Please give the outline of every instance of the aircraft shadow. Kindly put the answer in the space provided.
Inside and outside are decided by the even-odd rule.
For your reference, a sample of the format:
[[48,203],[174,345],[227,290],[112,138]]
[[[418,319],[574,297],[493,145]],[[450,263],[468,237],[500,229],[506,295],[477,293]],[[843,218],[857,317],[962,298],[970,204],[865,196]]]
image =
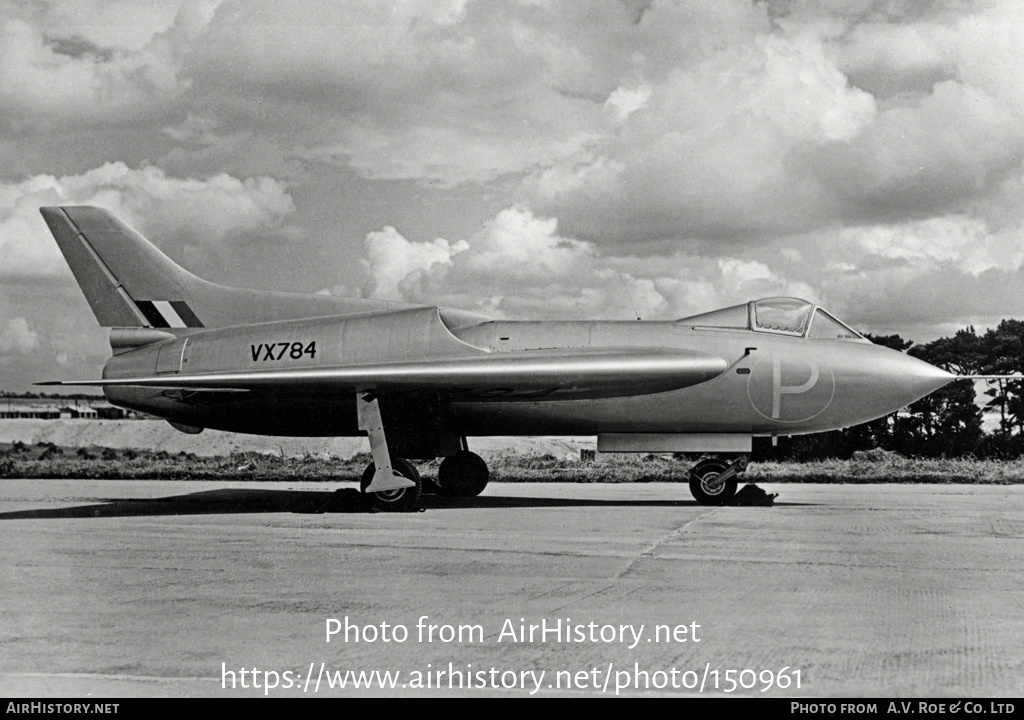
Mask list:
[[[487,496],[467,498],[452,498],[440,496],[424,496],[422,503],[425,508],[432,509],[456,510],[473,508],[586,507],[701,507],[695,500],[603,500],[579,498],[547,498]],[[799,503],[775,502],[774,506],[790,507],[812,505],[814,503]]]
[[[374,510],[356,489],[344,489],[333,492],[245,489],[222,489],[160,498],[118,499],[97,498],[95,504],[60,508],[48,508],[0,513],[0,520],[98,518],[220,514],[319,513],[366,513]],[[421,510],[453,510],[477,508],[608,507],[697,507],[697,502],[690,500],[601,500],[578,498],[554,498],[487,496],[468,498],[455,498],[425,495],[421,501]]]
[[89,518],[180,515],[270,513],[288,512],[295,513],[314,513],[330,501],[335,493],[302,491],[247,489],[223,489],[157,498],[120,498],[114,499],[96,498],[96,504],[59,508],[47,508],[0,513],[0,520],[66,518]]

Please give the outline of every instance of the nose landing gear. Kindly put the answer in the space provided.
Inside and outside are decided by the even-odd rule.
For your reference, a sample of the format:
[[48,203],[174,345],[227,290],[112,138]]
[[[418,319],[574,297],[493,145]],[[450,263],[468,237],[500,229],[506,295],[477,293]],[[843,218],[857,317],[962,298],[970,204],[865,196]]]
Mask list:
[[717,458],[710,458],[702,460],[689,471],[689,482],[691,493],[700,505],[724,505],[736,495],[738,483],[738,476],[746,469],[749,462],[749,456],[744,455],[731,462]]

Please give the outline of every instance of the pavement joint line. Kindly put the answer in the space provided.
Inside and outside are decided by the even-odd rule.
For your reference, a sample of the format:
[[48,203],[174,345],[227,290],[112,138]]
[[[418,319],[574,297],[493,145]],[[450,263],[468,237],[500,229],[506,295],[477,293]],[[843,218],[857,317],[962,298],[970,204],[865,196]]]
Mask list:
[[688,521],[679,527],[671,531],[651,544],[631,559],[629,563],[620,572],[615,575],[615,579],[620,579],[627,574],[642,561],[653,556],[658,547],[677,536],[682,535],[692,525],[717,513],[721,508],[717,507]]

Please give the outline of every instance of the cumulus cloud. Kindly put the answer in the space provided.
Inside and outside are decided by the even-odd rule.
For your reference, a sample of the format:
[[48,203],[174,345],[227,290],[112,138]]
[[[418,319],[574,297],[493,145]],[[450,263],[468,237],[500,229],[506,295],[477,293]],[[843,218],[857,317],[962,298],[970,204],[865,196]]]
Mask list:
[[[103,2],[38,4],[7,1],[0,5],[5,20],[0,24],[0,101],[5,109],[0,119],[11,131],[24,132],[96,124],[127,124],[170,111],[172,103],[189,85],[179,74],[180,60],[195,12],[168,13],[167,6],[133,4],[122,8]],[[111,32],[133,18],[133,34]],[[122,10],[127,14],[110,21]]]
[[[432,303],[438,298],[447,298],[457,305],[468,302],[479,307],[481,303],[496,310],[505,296],[524,298],[533,294],[543,300],[545,290],[569,277],[593,256],[590,245],[556,235],[556,224],[553,220],[536,218],[526,208],[514,207],[500,212],[469,238],[451,243],[443,238],[429,242],[409,242],[392,228],[369,234],[365,241],[367,257],[363,264],[369,281],[363,290],[375,297],[387,297]],[[473,293],[483,290],[485,294],[474,301]]]
[[[252,148],[276,148],[266,161],[274,173],[286,166],[283,157],[344,166],[371,180],[412,180],[443,187],[529,173],[520,198],[541,216],[557,217],[565,233],[612,248],[647,242],[722,241],[748,243],[840,222],[903,221],[953,211],[992,190],[1021,164],[1020,90],[1020,11],[1011,1],[975,9],[932,4],[914,11],[864,2],[828,3],[632,3],[409,1],[384,6],[370,0],[316,6],[256,0],[244,4],[195,1],[170,11],[132,4],[143,28],[120,44],[68,3],[51,3],[45,12],[13,11],[7,30],[11,97],[14,117],[51,117],[30,90],[83,117],[120,122],[163,98],[177,101],[176,110],[160,123],[163,138],[182,146],[165,156],[178,173],[193,163],[219,162],[235,169]],[[103,18],[110,6],[93,0],[91,14]]]
[[883,333],[900,332],[924,341],[968,324],[993,325],[1003,318],[1019,317],[1024,303],[1024,230],[1019,223],[997,226],[973,214],[954,214],[901,223],[838,227],[787,240],[790,245],[773,263],[773,269],[814,287],[821,302],[860,329]]
[[932,24],[899,25],[884,23],[865,23],[852,29],[839,49],[839,65],[855,85],[884,100],[906,94],[927,94],[936,82],[953,79],[956,73],[954,65],[935,44],[936,25]]
[[793,173],[790,159],[798,149],[852,140],[874,119],[876,108],[871,95],[851,87],[824,52],[820,40],[759,35],[750,44],[729,46],[708,56],[702,63],[677,69],[648,91],[642,106],[631,113],[616,134],[592,156],[574,164],[556,163],[532,177],[527,184],[533,202],[540,211],[557,215],[570,232],[607,243],[617,243],[800,229],[822,218],[819,184],[812,176]]
[[1020,242],[1024,235],[1020,226],[1007,228],[994,233],[982,219],[963,215],[956,215],[903,224],[850,228],[840,232],[844,243],[857,246],[865,255],[905,261],[920,271],[944,263],[954,263],[966,274],[978,276],[990,269],[1018,270],[1024,262],[1024,243]]
[[9,319],[6,326],[0,333],[0,355],[18,354],[27,355],[38,347],[38,334],[30,329],[27,319],[22,316]]
[[889,98],[904,93],[927,94],[937,82],[953,80],[983,91],[1018,110],[1024,110],[1024,90],[1019,81],[1022,60],[1019,49],[1024,38],[1024,9],[1015,0],[999,0],[992,2],[957,5],[936,2],[930,9],[923,3],[924,16],[909,18],[878,16],[852,26],[836,45],[840,66],[856,84],[882,97]]
[[127,51],[140,51],[175,23],[176,17],[188,7],[194,8],[209,5],[210,1],[167,2],[163,0],[49,0],[45,2],[23,2],[4,0],[3,6],[6,17],[19,16],[43,27],[50,38],[78,38],[94,47],[111,48]]
[[762,263],[736,258],[707,258],[680,253],[646,258],[601,256],[593,244],[560,235],[554,220],[535,217],[529,210],[518,206],[503,210],[468,238],[453,243],[443,239],[426,242],[410,242],[391,227],[367,235],[364,264],[367,280],[363,294],[377,297],[473,309],[498,316],[517,318],[628,318],[637,314],[647,319],[679,317],[764,295],[815,295],[810,285],[784,278]]
[[[910,11],[887,3],[768,3],[774,28],[757,27],[747,42],[717,43],[654,71],[650,61],[637,80],[616,90],[606,101],[606,113],[614,122],[605,139],[571,158],[559,158],[530,176],[524,185],[532,210],[557,218],[564,232],[597,243],[606,254],[663,252],[665,247],[685,247],[697,253],[772,253],[790,237],[812,236],[834,267],[874,268],[879,256],[868,252],[836,262],[850,233],[835,233],[836,226],[851,225],[906,238],[919,231],[917,246],[945,236],[944,257],[976,275],[981,269],[1019,265],[1022,161],[1024,157],[1024,105],[1019,81],[1024,65],[1018,49],[1024,40],[1020,4],[963,5],[931,4]],[[935,257],[902,257],[924,277]],[[967,227],[976,229],[971,243],[952,242]]]
[[954,262],[936,262],[920,268],[906,263],[873,268],[869,271],[852,269],[844,273],[832,273],[823,290],[837,300],[834,306],[859,329],[882,334],[897,333],[919,341],[931,340],[941,334],[951,334],[967,325],[994,326],[1002,319],[1021,317],[1020,307],[1024,307],[1024,273],[1019,269],[990,268],[976,275],[966,271]]
[[[320,5],[314,14],[301,4],[255,2],[222,6],[186,61],[186,71],[196,84],[195,92],[214,107],[258,98],[261,129],[287,129],[301,137],[296,152],[307,159],[350,165],[368,177],[392,179],[434,179],[449,184],[476,177],[487,178],[542,159],[555,148],[549,132],[537,132],[544,121],[536,113],[551,113],[558,97],[530,98],[531,88],[521,86],[532,62],[510,73],[505,54],[514,49],[506,33],[489,35],[466,30],[476,16],[486,20],[492,14],[463,2],[343,3]],[[510,114],[534,126],[514,131],[508,122]]]
[[183,145],[202,146],[208,146],[218,141],[216,133],[217,121],[211,118],[191,113],[188,113],[186,119],[181,123],[163,128],[163,132],[173,140]]
[[[973,7],[926,4],[914,11],[878,3],[752,3],[745,1],[630,3],[418,1],[381,4],[371,0],[310,6],[260,0],[244,3],[192,0],[177,7],[143,2],[115,7],[132,18],[132,32],[119,39],[106,22],[115,5],[92,0],[86,3],[11,4],[0,42],[2,88],[10,122],[45,124],[59,116],[75,122],[127,122],[172,100],[178,104],[161,125],[166,138],[186,146],[210,146],[204,157],[246,152],[248,132],[275,136],[294,158],[344,165],[370,179],[412,179],[443,186],[533,171],[525,195],[539,214],[558,217],[567,232],[606,243],[712,236],[749,238],[765,233],[792,232],[878,210],[878,195],[905,194],[892,216],[897,221],[924,214],[969,190],[926,182],[916,197],[910,190],[922,165],[919,148],[949,148],[923,171],[948,178],[966,170],[971,193],[984,192],[1020,160],[1017,119],[1024,105],[1020,76],[1021,12],[1013,1]],[[962,149],[985,139],[1008,150],[998,159],[987,148],[968,165]],[[853,188],[844,186],[845,167],[853,168]],[[899,108],[886,104],[911,90]]]
[[933,92],[913,107],[896,107],[885,112],[853,142],[821,146],[808,155],[815,174],[842,204],[837,215],[859,220],[867,219],[899,221],[964,209],[971,201],[989,194],[1020,169],[1024,153],[1024,126],[1022,118],[981,90],[946,80],[936,85]]
[[443,272],[443,268],[450,267],[453,256],[469,248],[465,240],[451,244],[443,239],[418,243],[408,241],[391,226],[380,231],[371,233],[367,236],[365,245],[367,258],[361,262],[367,273],[363,292],[365,296],[387,299],[404,297],[407,288],[412,294],[411,286],[421,283],[423,276],[433,272]]
[[504,174],[523,172],[592,151],[640,104],[648,89],[662,82],[681,63],[698,62],[712,45],[744,45],[769,26],[765,12],[743,0],[703,3],[659,3],[641,12],[628,3],[524,2],[401,2],[383,6],[373,1],[320,5],[315,15],[301,5],[265,1],[221,6],[202,36],[191,45],[184,71],[194,84],[192,94],[213,106],[244,104],[259,96],[259,115],[265,127],[286,125],[301,138],[297,151],[305,158],[348,165],[369,178],[421,180],[447,186],[469,181],[484,182]]
[[203,179],[169,177],[160,169],[150,166],[133,170],[122,163],[111,163],[78,175],[58,177],[39,175],[15,184],[0,184],[0,274],[10,276],[66,274],[66,266],[38,211],[42,205],[87,204],[102,206],[118,214],[144,234],[194,244],[215,244],[240,233],[278,226],[294,209],[293,199],[282,184],[267,177],[242,179],[223,174]]
[[796,296],[820,303],[861,329],[876,332],[924,333],[929,318],[945,332],[962,322],[991,323],[1018,313],[1024,294],[1024,232],[1018,224],[995,228],[976,216],[960,214],[902,223],[841,227],[788,238],[769,253],[749,251],[743,255],[691,253],[683,250],[653,255],[608,255],[596,244],[563,236],[554,220],[534,216],[531,211],[519,205],[500,212],[476,232],[456,242],[440,239],[427,242],[412,242],[390,227],[366,235],[363,295],[472,309],[498,317],[551,319],[625,318],[671,319],[768,296]]

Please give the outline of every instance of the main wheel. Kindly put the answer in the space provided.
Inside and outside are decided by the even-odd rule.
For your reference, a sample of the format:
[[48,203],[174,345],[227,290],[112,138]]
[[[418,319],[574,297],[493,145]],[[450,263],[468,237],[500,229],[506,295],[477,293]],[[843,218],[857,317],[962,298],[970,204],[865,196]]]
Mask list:
[[438,469],[438,484],[443,495],[459,497],[473,497],[479,495],[485,488],[489,480],[489,471],[485,461],[477,454],[467,451],[460,451],[454,455],[444,458]]
[[722,460],[708,459],[700,462],[691,470],[689,483],[691,492],[700,505],[724,505],[736,494],[738,483],[736,475],[724,481],[717,479],[730,465]]
[[374,462],[368,465],[361,478],[361,490],[377,510],[389,512],[407,512],[416,508],[422,493],[422,481],[416,467],[406,460],[401,458],[392,458],[391,463],[395,472],[416,483],[414,487],[401,488],[373,493],[367,493],[367,489],[371,482],[376,470]]

